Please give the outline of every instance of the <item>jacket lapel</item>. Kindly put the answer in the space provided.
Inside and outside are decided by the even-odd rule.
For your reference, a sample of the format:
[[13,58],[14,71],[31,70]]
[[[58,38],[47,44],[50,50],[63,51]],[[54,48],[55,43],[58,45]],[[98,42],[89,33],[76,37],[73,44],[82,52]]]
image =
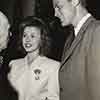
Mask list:
[[88,18],[88,19],[83,25],[79,32],[77,37],[76,37],[72,43],[70,48],[67,50],[66,51],[66,55],[62,61],[61,64],[61,68],[65,63],[70,57],[73,53],[74,49],[75,49],[82,39],[87,27],[88,27],[89,23],[90,25],[91,23],[94,19],[92,16]]
[[71,28],[70,32],[69,30],[69,34],[67,38],[64,46],[63,53],[61,61],[63,61],[65,59],[67,52],[71,45],[75,37],[74,32],[74,28]]

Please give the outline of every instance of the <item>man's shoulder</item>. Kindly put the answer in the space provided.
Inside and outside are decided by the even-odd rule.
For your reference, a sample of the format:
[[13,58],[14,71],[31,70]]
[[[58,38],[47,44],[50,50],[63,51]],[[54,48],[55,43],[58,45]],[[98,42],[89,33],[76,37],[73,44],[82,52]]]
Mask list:
[[100,32],[100,20],[98,20],[94,18],[94,20],[90,25],[90,26],[93,31],[91,32],[96,32],[96,31]]
[[87,25],[86,32],[91,33],[91,32],[94,33],[96,31],[94,30],[100,29],[100,20],[98,20],[92,16],[90,17],[89,17],[86,23],[87,24],[86,27]]
[[90,19],[92,20],[91,23],[92,23],[91,26],[92,24],[95,25],[94,27],[100,26],[100,20],[97,19],[92,16],[91,17]]

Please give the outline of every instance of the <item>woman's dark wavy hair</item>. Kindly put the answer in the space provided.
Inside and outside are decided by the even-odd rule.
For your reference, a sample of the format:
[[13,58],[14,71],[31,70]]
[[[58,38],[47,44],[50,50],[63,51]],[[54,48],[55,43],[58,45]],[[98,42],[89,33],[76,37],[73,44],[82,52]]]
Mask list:
[[19,44],[18,42],[19,46],[19,49],[24,53],[26,53],[22,45],[22,40],[24,29],[27,27],[36,27],[40,29],[41,33],[41,40],[39,52],[41,56],[42,55],[48,56],[50,50],[50,46],[51,42],[50,43],[51,40],[49,34],[49,30],[47,26],[42,19],[41,19],[37,17],[31,16],[27,16],[29,17],[24,18],[19,25],[19,29],[18,27],[19,33]]

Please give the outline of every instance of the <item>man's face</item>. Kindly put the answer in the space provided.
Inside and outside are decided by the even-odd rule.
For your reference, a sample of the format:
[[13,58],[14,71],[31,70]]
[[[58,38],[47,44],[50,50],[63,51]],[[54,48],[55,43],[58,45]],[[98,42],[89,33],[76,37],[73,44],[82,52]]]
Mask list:
[[8,20],[5,20],[3,23],[3,19],[1,20],[0,21],[0,50],[5,49],[7,47],[8,39],[8,31],[10,26],[8,22]]
[[73,20],[75,16],[75,7],[73,5],[71,0],[70,1],[66,0],[53,0],[53,2],[55,10],[55,16],[59,17],[63,26],[65,26],[73,23]]

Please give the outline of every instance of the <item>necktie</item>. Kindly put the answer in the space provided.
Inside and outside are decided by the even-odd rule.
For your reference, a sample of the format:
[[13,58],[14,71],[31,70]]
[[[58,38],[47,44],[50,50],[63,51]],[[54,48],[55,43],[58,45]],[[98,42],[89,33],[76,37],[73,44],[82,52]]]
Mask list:
[[65,57],[66,57],[67,53],[67,52],[71,46],[72,43],[75,37],[74,30],[75,29],[71,26],[69,29],[69,35],[67,36],[64,48],[62,58],[62,62]]

